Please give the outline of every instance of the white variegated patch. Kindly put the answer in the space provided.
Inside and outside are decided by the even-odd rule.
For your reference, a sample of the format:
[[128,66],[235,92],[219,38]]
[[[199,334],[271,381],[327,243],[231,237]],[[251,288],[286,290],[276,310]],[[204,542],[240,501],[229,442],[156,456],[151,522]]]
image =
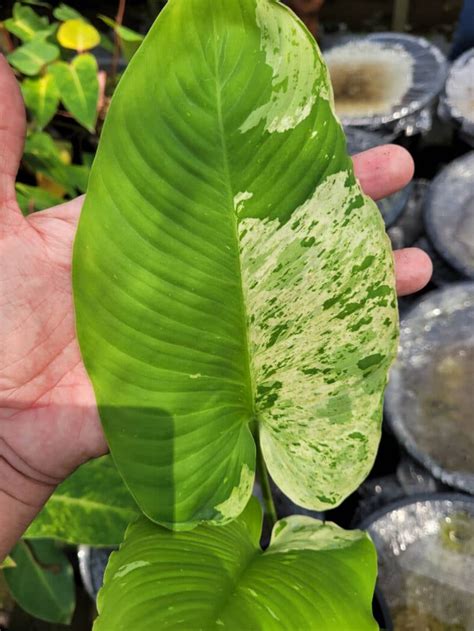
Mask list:
[[147,561],[134,561],[123,566],[116,572],[113,578],[116,579],[122,578],[131,572],[144,567],[152,565]]
[[[317,98],[329,98],[325,87],[316,91],[314,87],[320,76],[322,66],[314,53],[314,43],[308,33],[303,34],[298,27],[294,29],[293,37],[288,38],[288,16],[285,7],[272,5],[268,0],[257,0],[256,11],[256,20],[261,32],[261,49],[265,52],[266,62],[273,70],[272,91],[269,101],[250,114],[240,128],[242,134],[257,126],[261,121],[265,121],[265,130],[271,133],[276,132],[281,133],[294,128],[311,114],[312,108]],[[312,67],[306,72],[300,72],[299,64],[303,57]]]
[[356,542],[368,538],[367,533],[357,530],[344,530],[335,523],[320,521],[307,516],[293,515],[277,521],[272,533],[271,543],[265,554],[288,552],[299,550],[311,550],[315,551],[326,550],[333,550],[352,546]]
[[223,518],[218,521],[233,519],[240,509],[241,506],[247,502],[250,495],[251,495],[254,482],[254,472],[244,463],[242,467],[238,486],[234,487],[228,499],[215,507],[216,511],[220,513]]
[[234,209],[237,214],[241,211],[244,205],[244,202],[252,198],[254,194],[248,191],[243,191],[235,195],[233,200],[234,204]]

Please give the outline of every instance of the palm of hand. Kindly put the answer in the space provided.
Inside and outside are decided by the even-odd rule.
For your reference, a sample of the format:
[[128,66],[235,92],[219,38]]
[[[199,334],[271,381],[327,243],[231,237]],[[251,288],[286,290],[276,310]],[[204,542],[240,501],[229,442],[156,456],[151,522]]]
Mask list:
[[[71,249],[82,200],[78,199],[24,220],[11,202],[0,210],[3,216],[0,235],[0,267],[1,310],[0,345],[2,352],[0,359],[0,455],[10,467],[35,480],[53,484],[61,480],[80,464],[90,458],[106,452],[106,445],[100,426],[93,391],[83,366],[75,333],[71,288]],[[10,482],[14,484],[15,476],[10,472]]]

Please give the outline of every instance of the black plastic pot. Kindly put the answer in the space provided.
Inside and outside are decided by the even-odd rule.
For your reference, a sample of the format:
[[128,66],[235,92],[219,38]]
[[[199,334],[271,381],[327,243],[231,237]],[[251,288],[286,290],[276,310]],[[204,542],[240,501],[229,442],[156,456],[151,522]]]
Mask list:
[[[474,536],[474,497],[457,493],[434,493],[417,495],[394,502],[375,512],[359,524],[360,528],[368,531],[377,549],[379,562],[379,574],[377,586],[377,604],[380,608],[378,621],[381,626],[396,631],[403,631],[404,627],[397,626],[394,618],[402,611],[411,611],[412,616],[436,621],[438,616],[445,616],[443,624],[463,624],[466,631],[470,629],[473,616],[468,596],[463,597],[460,590],[470,591],[469,574],[472,580],[472,558],[469,554]],[[469,526],[463,537],[450,537],[463,519]],[[420,584],[419,590],[410,588]],[[413,602],[420,612],[415,612]],[[464,545],[466,554],[461,554]],[[407,628],[426,628],[411,626]],[[446,598],[442,603],[439,598]]]
[[464,380],[469,380],[471,355],[473,350],[474,304],[474,282],[463,282],[449,285],[424,295],[401,319],[400,355],[392,369],[385,399],[385,411],[388,424],[402,447],[434,477],[449,486],[461,491],[474,494],[474,475],[471,450],[472,438],[472,408],[469,401],[470,386]]

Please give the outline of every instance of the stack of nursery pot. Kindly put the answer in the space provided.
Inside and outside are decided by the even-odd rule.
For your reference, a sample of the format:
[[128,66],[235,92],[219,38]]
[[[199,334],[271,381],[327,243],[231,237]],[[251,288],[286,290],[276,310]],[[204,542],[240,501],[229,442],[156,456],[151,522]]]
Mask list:
[[461,138],[473,147],[474,144],[474,48],[468,50],[464,53],[451,65],[444,90],[438,108],[440,116],[443,120],[450,121],[453,123]]
[[[74,247],[73,278],[78,339],[113,460],[106,461],[116,480],[104,489],[89,465],[76,473],[83,481],[57,490],[67,499],[68,519],[52,520],[60,495],[54,495],[29,532],[96,547],[118,543],[116,523],[130,522],[119,550],[111,555],[99,597],[95,631],[204,628],[342,631],[376,631],[372,608],[376,571],[376,552],[367,534],[303,515],[277,516],[269,477],[291,501],[309,511],[324,511],[340,504],[364,479],[372,466],[380,435],[381,402],[388,371],[397,350],[397,309],[392,254],[377,205],[361,193],[346,149],[343,131],[333,111],[328,73],[311,35],[287,8],[272,0],[170,0],[129,64],[111,102],[92,170]],[[256,470],[272,535],[268,549],[261,549],[262,509],[252,494]],[[89,505],[78,520],[74,518],[89,478]],[[100,502],[107,506],[103,529],[97,526],[98,513],[90,508]],[[126,506],[129,491],[136,504]]]
[[436,98],[442,89],[445,81],[447,64],[444,56],[438,48],[423,38],[400,33],[378,33],[361,38],[356,38],[329,50],[325,56],[331,73],[335,94],[336,110],[344,125],[374,130],[384,135],[389,134],[411,136],[429,131],[432,125],[431,109]]
[[466,630],[472,627],[474,620],[472,600],[474,521],[474,502],[471,496],[442,492],[454,488],[470,494],[474,493],[471,378],[474,367],[474,283],[454,283],[423,295],[402,318],[399,356],[392,370],[385,400],[385,408],[388,424],[405,452],[394,476],[370,480],[363,485],[360,492],[362,499],[357,512],[364,517],[357,525],[368,530],[377,548],[379,569],[378,587],[389,610],[394,631],[425,628]]

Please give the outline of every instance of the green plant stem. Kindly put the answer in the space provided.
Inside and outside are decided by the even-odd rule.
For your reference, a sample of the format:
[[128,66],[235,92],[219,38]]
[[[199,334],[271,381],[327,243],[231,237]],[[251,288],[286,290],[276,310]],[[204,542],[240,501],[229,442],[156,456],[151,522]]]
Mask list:
[[272,494],[269,475],[266,466],[261,449],[258,428],[254,433],[257,450],[256,456],[257,476],[261,487],[264,505],[265,513],[272,527],[277,522],[278,518]]

